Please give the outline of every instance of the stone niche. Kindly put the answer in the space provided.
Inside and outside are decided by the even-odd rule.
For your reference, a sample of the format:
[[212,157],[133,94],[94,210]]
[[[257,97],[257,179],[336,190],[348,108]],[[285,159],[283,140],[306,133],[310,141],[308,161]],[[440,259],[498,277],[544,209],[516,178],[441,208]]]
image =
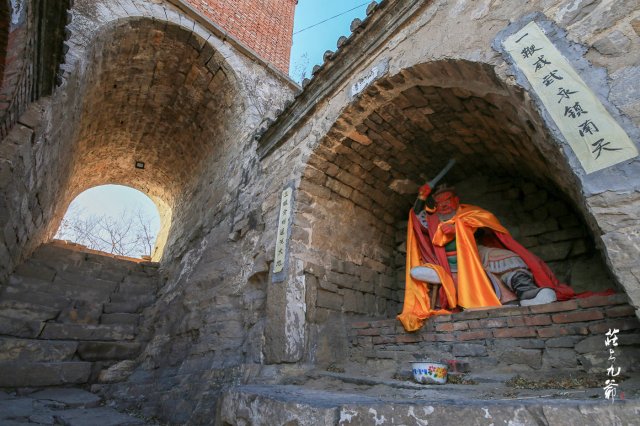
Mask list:
[[594,228],[587,227],[584,204],[575,175],[529,98],[521,89],[508,86],[497,78],[490,67],[462,61],[446,61],[417,66],[376,82],[347,108],[333,128],[310,156],[299,187],[298,206],[292,237],[295,247],[302,247],[307,285],[307,318],[311,325],[311,356],[321,361],[339,335],[339,323],[359,317],[393,318],[400,312],[404,294],[405,257],[407,217],[420,185],[432,178],[453,157],[458,162],[446,177],[446,183],[456,187],[463,203],[477,205],[494,213],[518,241],[548,263],[559,279],[571,285],[578,292],[616,287],[594,241]]

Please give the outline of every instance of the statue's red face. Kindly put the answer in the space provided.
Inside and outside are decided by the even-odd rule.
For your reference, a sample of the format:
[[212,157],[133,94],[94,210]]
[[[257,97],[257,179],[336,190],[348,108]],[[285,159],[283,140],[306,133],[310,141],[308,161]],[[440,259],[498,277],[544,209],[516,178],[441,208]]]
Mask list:
[[436,194],[434,197],[436,204],[436,211],[441,214],[448,214],[456,211],[459,205],[459,198],[454,192],[446,191]]

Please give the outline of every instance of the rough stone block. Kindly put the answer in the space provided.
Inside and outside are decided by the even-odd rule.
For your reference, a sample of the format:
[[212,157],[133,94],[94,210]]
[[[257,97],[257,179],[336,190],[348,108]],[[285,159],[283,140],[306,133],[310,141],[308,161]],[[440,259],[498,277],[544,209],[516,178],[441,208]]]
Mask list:
[[326,290],[319,289],[318,291],[316,304],[318,307],[322,307],[338,311],[342,311],[343,301],[342,296],[338,294],[325,291]]
[[91,369],[91,363],[87,362],[66,362],[44,363],[6,362],[0,363],[0,387],[29,387],[54,386],[85,383],[89,377]]
[[542,350],[536,349],[526,349],[515,347],[510,348],[498,349],[491,351],[490,355],[496,358],[502,364],[512,365],[513,364],[525,365],[532,368],[540,368],[542,361]]
[[121,360],[130,359],[136,357],[140,351],[141,347],[140,343],[130,342],[80,342],[78,345],[78,353],[82,360],[89,361]]
[[0,315],[0,335],[28,338],[34,338],[39,336],[45,324],[44,322],[38,321],[33,321],[22,319],[11,318]]
[[575,368],[578,366],[576,353],[573,349],[559,348],[546,348],[542,357],[543,367],[546,368]]
[[124,426],[143,425],[145,421],[119,412],[111,408],[105,407],[99,407],[97,408],[81,408],[69,410],[64,410],[59,412],[56,417],[64,424],[71,425],[86,425],[95,424],[96,419],[100,419],[99,421],[100,425],[109,426]]
[[134,370],[136,365],[135,361],[131,360],[125,360],[119,362],[100,372],[98,379],[101,383],[113,383],[120,382],[125,380],[132,374]]
[[620,31],[615,30],[593,42],[593,46],[597,51],[604,55],[620,55],[627,52],[631,43],[630,39]]
[[91,408],[99,406],[101,402],[101,398],[97,395],[77,388],[58,388],[56,389],[48,389],[36,392],[29,395],[30,398],[38,400],[45,400],[59,402],[70,408]]
[[540,245],[532,248],[531,251],[543,260],[549,262],[557,261],[566,259],[570,252],[572,247],[572,241],[566,241],[564,242],[559,242],[550,244]]
[[86,324],[98,324],[101,315],[103,310],[103,304],[80,300],[75,300],[73,304],[63,309],[57,319],[57,322],[65,323]]
[[453,352],[452,352],[455,357],[460,357],[471,356],[469,357],[486,356],[487,354],[487,349],[485,345],[479,344],[454,344],[453,347]]
[[126,301],[106,303],[103,308],[104,313],[110,314],[113,313],[129,313],[133,314],[139,312],[145,305],[141,303],[141,301],[137,299],[131,299],[133,300]]
[[23,289],[17,289],[13,287],[7,287],[2,295],[3,301],[8,301],[28,303],[45,306],[48,306],[55,309],[61,309],[69,305],[70,299],[66,297],[54,294],[46,293],[38,291],[30,291]]
[[100,324],[109,325],[127,325],[137,327],[140,319],[140,314],[122,313],[111,313],[109,314],[103,314],[100,318]]
[[44,328],[41,335],[42,339],[67,340],[90,340],[111,341],[130,340],[135,337],[135,328],[131,326],[115,325],[91,325],[65,324],[47,323]]
[[21,264],[15,269],[15,274],[25,277],[33,278],[44,281],[49,283],[53,281],[56,274],[56,270],[50,267],[39,263],[34,261],[29,262]]
[[78,344],[75,342],[67,342],[25,339],[0,338],[0,362],[14,361],[27,362],[40,362],[69,361],[74,357]]
[[31,321],[45,321],[55,319],[61,310],[52,307],[23,302],[13,301],[4,301],[0,303],[0,314],[6,317]]

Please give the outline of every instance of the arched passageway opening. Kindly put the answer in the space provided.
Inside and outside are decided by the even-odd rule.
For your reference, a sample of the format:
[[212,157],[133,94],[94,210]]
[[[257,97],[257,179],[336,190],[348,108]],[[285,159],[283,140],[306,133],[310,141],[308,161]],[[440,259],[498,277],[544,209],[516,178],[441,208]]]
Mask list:
[[161,228],[168,229],[168,225],[161,225],[161,218],[170,222],[171,211],[165,207],[161,217],[158,207],[152,200],[139,191],[128,187],[117,185],[103,185],[86,190],[75,198],[70,205],[54,238],[69,241],[91,249],[121,256],[158,260],[164,247],[156,244],[158,233]]
[[163,225],[159,233],[158,246],[188,240],[197,210],[208,206],[193,207],[194,199],[203,188],[202,181],[210,183],[216,179],[210,168],[211,162],[222,161],[220,153],[230,141],[235,124],[242,119],[242,101],[234,73],[219,53],[188,30],[174,24],[148,19],[134,19],[114,22],[94,40],[88,53],[87,70],[75,138],[67,149],[56,152],[51,161],[58,161],[61,169],[61,192],[56,199],[50,199],[43,193],[41,203],[55,205],[49,236],[55,232],[70,201],[86,189],[102,184],[121,184],[137,189],[151,198],[158,207]]
[[293,235],[294,245],[309,263],[320,265],[324,268],[307,282],[318,284],[308,291],[308,320],[322,329],[337,312],[349,315],[392,318],[400,312],[403,298],[407,217],[420,185],[434,177],[452,157],[458,161],[444,181],[456,187],[463,203],[478,205],[493,212],[521,243],[548,263],[558,276],[578,291],[595,290],[615,286],[594,242],[597,229],[588,226],[578,182],[559,146],[554,142],[531,100],[522,90],[500,81],[490,66],[462,61],[443,61],[419,65],[378,81],[345,110],[336,124],[311,155],[299,188],[298,209]]

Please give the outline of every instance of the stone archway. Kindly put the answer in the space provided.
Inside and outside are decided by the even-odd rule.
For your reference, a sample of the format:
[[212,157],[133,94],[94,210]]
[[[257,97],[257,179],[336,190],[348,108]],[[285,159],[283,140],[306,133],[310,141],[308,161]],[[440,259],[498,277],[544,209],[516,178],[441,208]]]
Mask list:
[[[193,186],[200,176],[206,162],[219,147],[217,140],[224,139],[225,127],[235,120],[233,115],[242,99],[238,94],[235,74],[213,49],[197,43],[187,44],[191,33],[173,24],[164,24],[148,19],[135,19],[117,23],[98,37],[89,56],[91,65],[86,77],[90,83],[83,97],[78,132],[71,150],[69,178],[63,197],[65,204],[87,188],[108,183],[128,185],[145,193],[158,205],[163,222],[159,239],[160,247],[166,242],[172,219],[180,218]],[[58,208],[56,218],[61,214]]]
[[299,256],[308,264],[320,267],[307,267],[307,316],[312,348],[310,356],[322,360],[324,347],[331,344],[322,337],[340,332],[328,319],[338,313],[354,316],[393,318],[400,310],[404,285],[404,243],[406,235],[406,215],[414,200],[418,186],[432,177],[453,157],[459,162],[446,178],[449,184],[457,184],[463,201],[493,210],[521,242],[549,262],[558,275],[571,283],[573,274],[579,290],[600,289],[599,283],[584,283],[585,273],[578,277],[576,264],[587,265],[610,286],[614,285],[593,242],[601,233],[588,214],[577,178],[526,92],[501,81],[490,66],[466,61],[440,61],[415,66],[379,80],[343,111],[335,125],[310,156],[299,187],[298,210],[292,236],[295,246],[304,248]]

